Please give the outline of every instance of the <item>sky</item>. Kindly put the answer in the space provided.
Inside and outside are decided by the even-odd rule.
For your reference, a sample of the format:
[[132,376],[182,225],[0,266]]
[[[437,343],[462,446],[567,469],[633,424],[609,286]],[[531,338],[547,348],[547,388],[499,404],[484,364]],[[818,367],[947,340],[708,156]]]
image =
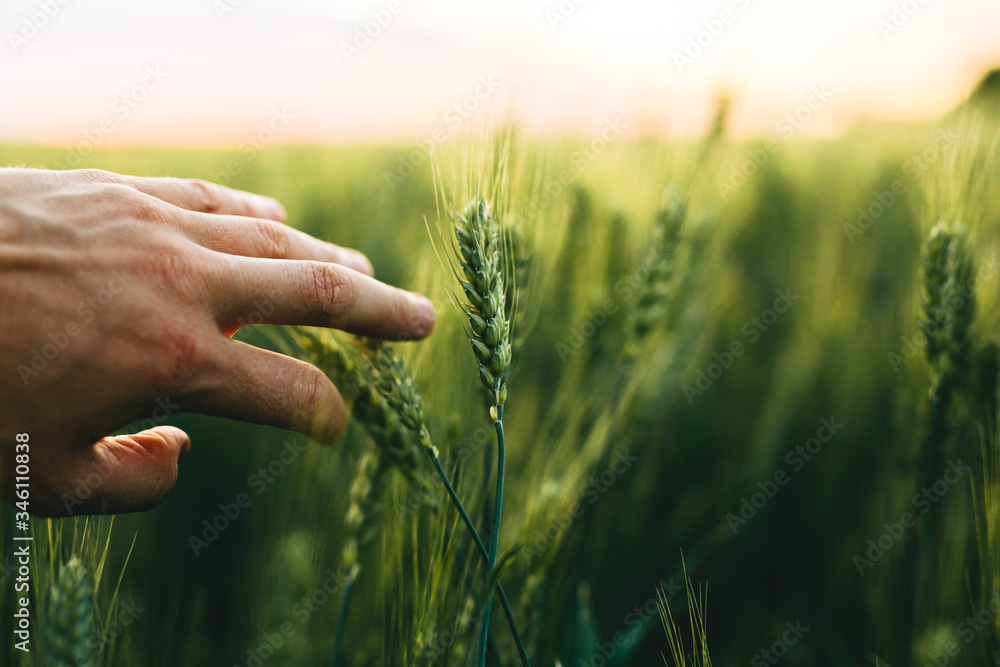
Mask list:
[[531,133],[573,136],[591,134],[615,118],[634,135],[689,136],[703,131],[720,94],[732,99],[731,130],[738,136],[767,136],[793,130],[803,136],[831,136],[861,119],[932,120],[962,100],[988,69],[1000,65],[1000,2],[981,0],[725,0],[674,2],[667,0],[385,0],[345,2],[330,0],[173,0],[156,4],[131,0],[2,0],[0,7],[0,141],[71,146],[87,140],[104,147],[131,145],[235,147],[247,143],[432,143],[442,136],[512,120]]

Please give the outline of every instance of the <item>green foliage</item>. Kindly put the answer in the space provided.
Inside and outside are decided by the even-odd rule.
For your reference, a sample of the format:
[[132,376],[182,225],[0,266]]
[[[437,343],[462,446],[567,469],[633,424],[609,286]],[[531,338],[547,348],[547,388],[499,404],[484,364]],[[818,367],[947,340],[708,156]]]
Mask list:
[[705,591],[700,589],[696,592],[691,581],[687,577],[685,571],[685,589],[689,620],[689,637],[691,652],[686,652],[682,631],[675,620],[669,605],[667,592],[661,587],[657,589],[657,608],[669,646],[670,660],[664,655],[663,660],[668,667],[711,667],[712,663],[710,655],[707,633],[707,586]]
[[[442,160],[439,174],[424,169],[390,188],[384,177],[409,150],[278,148],[259,153],[230,184],[280,198],[292,225],[368,254],[380,279],[428,294],[437,303],[438,329],[426,343],[359,346],[346,336],[310,331],[292,341],[248,332],[248,341],[303,355],[333,376],[356,416],[342,442],[280,462],[283,443],[305,439],[270,429],[187,415],[172,418],[194,436],[176,491],[155,512],[117,518],[104,566],[80,533],[83,520],[41,522],[36,594],[59,582],[58,567],[77,554],[94,589],[93,626],[100,637],[121,614],[109,596],[137,533],[121,596],[147,609],[106,644],[97,664],[246,665],[266,653],[265,665],[329,665],[338,624],[343,623],[343,665],[473,665],[487,592],[484,560],[429,465],[428,443],[482,535],[487,536],[493,502],[482,473],[495,458],[494,422],[484,412],[479,365],[489,371],[490,404],[503,404],[508,450],[498,575],[534,664],[576,666],[615,648],[608,666],[659,664],[670,649],[656,616],[657,593],[682,580],[681,547],[691,575],[713,586],[712,610],[695,606],[695,662],[742,665],[781,638],[786,622],[800,620],[812,629],[781,660],[802,665],[925,664],[953,640],[961,649],[949,665],[997,664],[1000,629],[994,617],[965,644],[963,621],[988,606],[998,578],[996,412],[1000,287],[1000,195],[996,168],[986,151],[993,129],[954,122],[962,161],[937,148],[934,128],[862,127],[834,141],[786,141],[734,192],[719,191],[759,147],[726,140],[720,126],[700,142],[620,141],[582,168],[576,143],[510,142],[509,172],[494,170],[506,148],[482,147],[484,168]],[[84,165],[135,174],[210,177],[235,156],[227,152],[95,151]],[[253,502],[196,558],[187,542],[242,492]],[[456,211],[463,216],[453,258],[470,297],[432,245],[451,235],[427,233],[428,220],[452,222]],[[914,502],[958,458],[973,470],[922,511]],[[64,156],[54,149],[0,146],[0,163],[54,164]],[[486,664],[517,664],[510,633],[496,621]],[[491,243],[505,249],[508,266],[478,270]],[[918,527],[878,541],[908,511],[919,518]],[[471,227],[491,217],[508,232],[476,236]],[[954,314],[928,338],[925,325],[942,309]],[[844,425],[830,439],[820,440],[821,419]],[[35,595],[36,619],[48,619],[45,593]],[[2,604],[10,606],[13,581],[0,581]],[[973,292],[959,309],[950,285]],[[499,208],[463,207],[478,194]],[[5,653],[2,659],[20,667],[36,659]],[[454,192],[455,202],[440,201],[441,186]],[[496,379],[511,387],[502,401]]]

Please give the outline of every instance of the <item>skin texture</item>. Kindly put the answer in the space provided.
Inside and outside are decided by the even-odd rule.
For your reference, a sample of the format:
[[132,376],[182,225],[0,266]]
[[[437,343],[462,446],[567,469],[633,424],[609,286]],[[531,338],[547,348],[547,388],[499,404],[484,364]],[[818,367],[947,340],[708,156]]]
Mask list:
[[[246,321],[323,326],[386,339],[420,339],[432,332],[435,312],[427,299],[386,285],[372,278],[371,264],[360,253],[325,243],[284,225],[285,210],[274,200],[200,181],[127,177],[96,170],[62,171],[0,168],[0,448],[5,498],[13,502],[15,435],[30,434],[30,512],[42,515],[133,512],[157,506],[176,483],[179,460],[191,446],[188,436],[176,427],[160,426],[133,435],[110,437],[106,434],[167,409],[220,416],[297,430],[325,443],[337,440],[344,428],[347,410],[335,386],[312,365],[230,339]],[[76,497],[75,489],[97,470],[102,479],[86,499]]]

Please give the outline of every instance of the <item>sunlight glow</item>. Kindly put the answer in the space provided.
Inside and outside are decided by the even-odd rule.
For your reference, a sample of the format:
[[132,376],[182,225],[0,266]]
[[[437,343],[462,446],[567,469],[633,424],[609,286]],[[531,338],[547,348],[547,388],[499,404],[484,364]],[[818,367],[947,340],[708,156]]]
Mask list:
[[[381,0],[345,3],[322,0],[177,0],[153,5],[116,0],[4,0],[0,16],[0,141],[71,144],[108,126],[101,145],[235,146],[260,130],[277,111],[295,116],[275,142],[385,142],[419,140],[443,125],[449,132],[513,118],[534,133],[585,134],[615,115],[625,119],[631,131],[683,136],[701,131],[720,92],[733,97],[733,128],[737,135],[770,135],[781,118],[804,103],[815,86],[826,86],[833,95],[801,129],[803,137],[831,134],[862,118],[931,119],[958,104],[987,69],[1000,63],[1000,4],[978,0],[810,0],[729,0],[680,3],[645,0],[551,0],[547,1]],[[151,68],[162,75],[155,81],[146,74]]]

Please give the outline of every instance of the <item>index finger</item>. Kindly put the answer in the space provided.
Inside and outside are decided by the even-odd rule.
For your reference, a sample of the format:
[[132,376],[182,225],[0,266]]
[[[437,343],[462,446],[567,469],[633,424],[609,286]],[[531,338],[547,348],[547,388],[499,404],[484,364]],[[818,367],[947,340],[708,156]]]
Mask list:
[[435,315],[432,303],[421,295],[393,287],[345,266],[317,261],[250,258],[223,255],[213,279],[218,288],[212,291],[213,308],[221,329],[229,334],[245,324],[248,312],[258,312],[264,323],[275,324],[317,326],[340,329],[352,333],[390,340],[422,339],[434,329]]

